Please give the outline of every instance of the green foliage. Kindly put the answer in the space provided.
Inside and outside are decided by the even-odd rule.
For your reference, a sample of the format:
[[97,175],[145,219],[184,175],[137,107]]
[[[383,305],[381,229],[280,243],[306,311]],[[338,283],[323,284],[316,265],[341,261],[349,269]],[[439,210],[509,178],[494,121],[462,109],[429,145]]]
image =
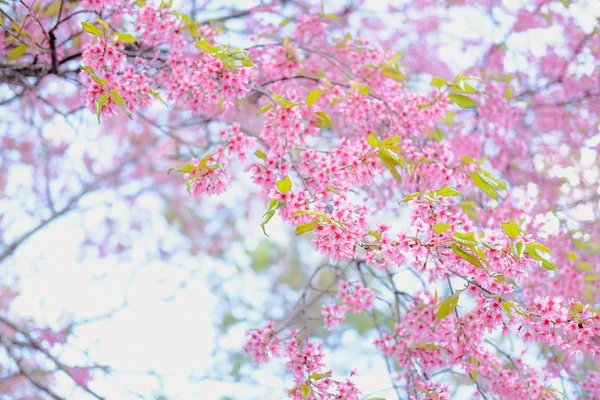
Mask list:
[[326,91],[321,89],[316,89],[310,91],[305,101],[307,106],[310,106],[314,104],[319,99],[322,94],[326,93]]
[[277,189],[283,194],[284,194],[290,191],[292,187],[292,182],[288,175],[285,178],[276,182]]
[[103,34],[103,30],[99,28],[92,23],[86,22],[81,22],[82,27],[84,31],[93,35],[98,36]]
[[498,195],[497,191],[502,190],[506,190],[506,183],[496,178],[488,172],[480,169],[471,173],[470,172],[470,176],[476,186],[485,193],[492,198],[496,200],[498,199]]
[[450,100],[451,101],[457,105],[462,108],[471,108],[475,107],[479,104],[468,96],[452,93],[451,92],[448,96]]
[[511,239],[516,239],[514,238],[518,237],[521,232],[521,231],[517,224],[512,220],[510,220],[510,221],[502,223],[502,226],[505,232]]
[[279,200],[275,199],[271,199],[268,204],[267,210],[263,216],[263,220],[261,224],[261,229],[262,227],[263,233],[267,236],[269,236],[266,232],[265,228],[266,224],[270,221],[275,214],[277,210],[283,206],[283,203],[280,203]]
[[332,124],[332,120],[330,118],[326,113],[322,112],[316,112],[315,114],[317,118],[318,122],[318,127],[322,129],[326,129],[331,128]]
[[477,257],[465,250],[458,246],[454,244],[450,246],[454,253],[460,257],[467,261],[473,265],[479,268],[483,268],[482,264],[481,263]]
[[113,35],[115,42],[120,42],[126,44],[130,44],[135,43],[138,41],[137,40],[134,36],[130,34],[120,33],[119,34],[118,32]]
[[451,228],[452,226],[451,224],[443,223],[437,223],[432,226],[432,227],[435,232],[439,235],[445,232]]
[[460,294],[463,290],[458,290],[440,304],[438,311],[436,315],[436,320],[440,320],[448,316],[452,312],[453,312],[456,307],[458,303]]
[[8,57],[8,61],[13,61],[19,58],[24,55],[28,48],[27,44],[22,43],[13,48],[9,53]]
[[311,231],[315,228],[318,223],[318,221],[313,221],[313,222],[302,224],[297,226],[295,230],[295,235],[298,236]]

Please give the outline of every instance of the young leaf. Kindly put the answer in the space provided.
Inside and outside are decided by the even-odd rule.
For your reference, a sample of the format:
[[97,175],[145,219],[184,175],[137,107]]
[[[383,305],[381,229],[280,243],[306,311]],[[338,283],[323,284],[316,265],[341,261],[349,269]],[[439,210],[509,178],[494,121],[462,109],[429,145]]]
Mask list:
[[260,159],[264,159],[262,160],[266,159],[267,156],[266,155],[262,150],[256,150],[255,155]]
[[316,116],[318,121],[318,127],[322,129],[327,129],[331,127],[332,126],[332,122],[330,118],[326,113],[322,112],[316,112]]
[[127,44],[129,44],[137,42],[137,40],[133,35],[129,34],[119,33],[115,33],[114,37],[116,42],[121,42]]
[[404,78],[404,74],[396,68],[384,67],[385,68],[381,68],[381,72],[385,75],[394,80],[399,82],[403,80]]
[[28,47],[27,45],[22,43],[17,46],[10,51],[8,57],[8,61],[13,61],[19,58],[23,55],[24,55]]
[[552,253],[552,251],[550,249],[543,245],[539,243],[535,242],[532,242],[527,244],[527,247],[540,251],[548,253]]
[[496,200],[498,199],[498,195],[494,187],[489,184],[488,182],[483,179],[482,178],[480,174],[479,174],[477,170],[476,172],[470,173],[470,176],[477,187],[493,199]]
[[313,373],[309,375],[309,379],[315,380],[319,380],[333,376],[329,373]]
[[452,247],[451,248],[455,254],[467,261],[475,266],[479,268],[483,268],[482,264],[481,263],[478,258],[463,249],[458,246],[454,244],[450,246]]
[[457,291],[440,304],[440,306],[436,315],[436,320],[440,320],[448,316],[456,307],[459,299],[460,291]]
[[502,301],[501,304],[502,307],[506,313],[510,316],[512,315],[511,308],[512,307],[514,303],[509,301]]
[[431,85],[435,87],[440,88],[445,84],[447,83],[446,79],[439,77],[435,76],[432,78]]
[[519,235],[521,231],[517,224],[512,220],[510,220],[507,222],[502,223],[502,226],[506,234],[512,239],[514,239],[519,236]]
[[271,103],[267,103],[260,107],[257,113],[259,115],[264,113],[270,109],[274,105]]
[[309,232],[313,230],[317,224],[317,220],[309,223],[298,225],[295,230],[295,235],[298,236],[303,234],[304,233]]
[[440,196],[448,197],[449,196],[459,196],[462,194],[449,186],[445,186],[445,187],[434,192],[435,195]]
[[328,217],[326,216],[328,215],[322,212],[310,210],[299,210],[294,213],[294,216],[305,215],[312,215],[324,217]]
[[420,197],[423,195],[419,192],[418,192],[407,195],[398,203],[407,202],[414,199],[418,197]]
[[279,200],[275,199],[271,199],[268,204],[268,206],[267,210],[263,216],[263,220],[261,224],[261,229],[262,227],[263,232],[266,236],[270,236],[266,233],[265,227],[266,225],[275,214],[277,209],[281,207]]
[[101,19],[97,18],[94,19],[102,26],[104,30],[108,32],[109,30],[109,24],[105,21]]
[[471,108],[475,107],[479,104],[478,103],[474,101],[474,100],[467,96],[453,93],[449,93],[451,94],[448,94],[449,99],[460,107],[463,108]]
[[453,240],[459,244],[472,248],[479,245],[480,243],[479,239],[475,236],[474,232],[469,232],[463,233],[459,232],[455,232],[453,235]]
[[372,131],[367,139],[367,143],[372,147],[379,147],[381,143],[376,137]]
[[306,99],[306,105],[309,106],[313,105],[320,97],[322,94],[326,93],[326,91],[321,89],[316,89],[310,91]]
[[81,24],[82,26],[84,31],[96,36],[101,35],[102,35],[103,31],[103,30],[95,26],[94,24],[86,22],[82,22]]
[[437,223],[432,226],[432,227],[435,232],[439,235],[445,232],[453,226],[451,224],[443,223]]
[[519,259],[521,259],[524,253],[525,247],[524,242],[522,241],[520,241],[515,244],[515,246],[516,254]]
[[219,51],[219,48],[217,47],[212,46],[205,41],[201,40],[195,43],[195,47],[200,49],[208,53],[214,54],[215,53]]
[[285,178],[276,182],[276,185],[279,191],[283,194],[284,194],[290,191],[292,187],[292,182],[288,175]]
[[310,397],[312,390],[311,386],[309,384],[305,384],[301,386],[301,392],[304,399],[308,399]]

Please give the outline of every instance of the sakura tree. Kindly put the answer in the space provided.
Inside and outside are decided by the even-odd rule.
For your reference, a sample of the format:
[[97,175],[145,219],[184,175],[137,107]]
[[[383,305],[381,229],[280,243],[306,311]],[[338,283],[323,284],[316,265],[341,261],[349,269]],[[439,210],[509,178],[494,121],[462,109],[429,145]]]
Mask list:
[[[16,254],[30,239],[58,220],[99,207],[103,231],[89,227],[84,243],[99,258],[132,253],[141,232],[150,230],[156,243],[152,258],[170,260],[209,255],[227,266],[203,265],[193,268],[212,269],[206,280],[222,301],[215,310],[224,340],[237,338],[233,347],[217,342],[215,374],[261,386],[260,367],[288,381],[272,398],[310,399],[521,399],[600,398],[600,244],[600,163],[600,60],[599,5],[594,1],[490,1],[452,0],[315,2],[291,0],[230,5],[219,2],[15,0],[0,3],[0,70],[2,117],[0,260],[13,279],[20,277]],[[92,361],[74,366],[60,358],[81,321],[74,320],[61,330],[44,328],[10,308],[18,292],[8,280],[0,293],[0,391],[14,398],[67,398],[58,376],[66,377],[78,395],[106,399],[99,377],[112,374],[111,366]],[[389,384],[367,391],[357,382],[367,372],[343,358],[345,353],[383,360]],[[165,209],[162,226],[145,209],[149,195]],[[124,205],[126,213],[96,203],[96,199]],[[244,340],[234,332],[245,329]]]

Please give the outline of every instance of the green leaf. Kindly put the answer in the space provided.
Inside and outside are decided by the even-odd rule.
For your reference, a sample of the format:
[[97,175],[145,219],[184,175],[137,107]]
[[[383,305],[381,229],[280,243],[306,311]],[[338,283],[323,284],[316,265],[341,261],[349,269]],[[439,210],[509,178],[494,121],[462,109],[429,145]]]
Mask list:
[[286,18],[278,25],[281,27],[285,27],[291,20],[290,18]]
[[502,307],[506,313],[510,316],[512,315],[511,309],[514,304],[513,302],[507,301],[502,301],[501,304]]
[[99,18],[95,18],[96,21],[102,26],[104,30],[108,32],[110,28],[109,29],[109,24],[105,21]]
[[216,47],[212,46],[205,41],[204,40],[200,40],[195,43],[195,47],[204,51],[208,53],[213,54],[219,51],[219,47]]
[[88,22],[82,22],[81,24],[82,26],[84,31],[96,36],[101,35],[102,35],[103,31],[103,30],[97,27],[93,24]]
[[460,203],[460,206],[463,212],[473,218],[477,219],[480,217],[479,216],[475,210],[477,205],[475,202],[469,201],[465,201]]
[[577,268],[583,271],[592,271],[592,267],[590,263],[586,262],[582,262],[577,265]]
[[454,244],[450,246],[452,247],[451,248],[455,254],[467,261],[475,266],[479,268],[484,268],[478,258],[466,251],[460,247]]
[[538,261],[541,261],[543,267],[549,270],[558,271],[558,269],[555,264],[552,263],[539,255],[539,254],[535,248],[530,246],[530,244],[526,244],[526,253],[528,254],[534,259]]
[[476,237],[474,232],[469,232],[463,233],[459,232],[455,232],[453,235],[453,240],[459,244],[472,248],[479,245],[480,243],[479,239]]
[[524,242],[520,241],[515,244],[515,246],[516,254],[519,259],[521,259],[524,253],[525,247]]
[[445,187],[434,192],[435,196],[442,196],[446,197],[451,196],[459,196],[462,194],[449,186],[445,186]]
[[299,210],[294,213],[294,216],[305,215],[312,215],[324,217],[328,217],[326,216],[328,215],[323,212],[316,211],[310,210]]
[[109,96],[108,94],[103,94],[105,95],[100,96],[95,102],[98,121],[100,124],[100,119],[101,113],[104,107],[108,102]]
[[301,386],[301,392],[304,399],[308,399],[310,397],[312,390],[311,386],[309,384],[305,384]]
[[271,103],[267,103],[260,107],[257,113],[257,115],[263,114],[271,108],[272,108],[273,104]]
[[439,77],[435,76],[432,78],[431,85],[435,87],[440,88],[445,84],[447,83],[446,79]]
[[359,93],[364,95],[368,95],[372,92],[371,91],[370,87],[366,86],[367,85],[363,85],[359,87],[358,90]]
[[475,107],[479,104],[469,97],[464,95],[454,94],[456,93],[452,93],[448,94],[448,96],[451,101],[459,106],[459,107],[464,108],[471,108]]
[[270,236],[266,233],[265,227],[266,225],[275,214],[277,209],[281,207],[283,205],[276,199],[271,199],[268,204],[268,207],[266,212],[263,216],[263,220],[261,224],[261,229],[262,227],[263,232],[266,236]]
[[510,220],[507,222],[502,223],[502,226],[506,234],[512,239],[514,239],[518,237],[521,232],[520,228],[518,226],[513,220]]
[[19,58],[24,55],[28,47],[27,45],[22,43],[17,46],[10,51],[8,57],[8,61],[13,61]]
[[435,232],[439,235],[445,232],[451,228],[452,226],[451,224],[443,223],[437,223],[432,226],[432,227]]
[[316,89],[310,91],[305,101],[307,106],[311,106],[312,105],[319,99],[322,94],[326,93],[326,91],[322,89]]
[[542,266],[547,269],[550,270],[554,271],[558,271],[558,269],[556,265],[549,261],[545,259],[543,259],[542,262]]
[[405,202],[407,202],[423,195],[421,194],[423,193],[417,192],[410,194],[404,197],[400,202],[400,203]]
[[295,230],[295,235],[298,236],[311,231],[315,228],[318,222],[319,221],[314,221],[309,223],[298,225]]
[[505,182],[501,180],[498,179],[489,172],[484,170],[479,170],[475,172],[480,176],[480,178],[483,180],[489,185],[495,189],[498,190],[506,190],[507,187]]
[[109,95],[115,102],[115,103],[119,105],[130,119],[132,119],[132,115],[130,111],[126,108],[126,104],[125,100],[121,97],[117,90],[112,89],[109,93]]
[[399,82],[403,80],[404,78],[404,74],[396,68],[384,67],[385,68],[381,68],[381,72],[385,75],[394,80]]
[[256,150],[255,154],[259,159],[263,159],[263,160],[267,158],[266,154],[261,150]]
[[299,105],[302,103],[296,102],[294,102],[286,99],[282,99],[281,102],[281,106],[291,108]]
[[456,111],[447,111],[445,117],[441,119],[440,118],[440,122],[448,126],[453,126],[454,124],[454,123],[453,119],[456,114]]
[[309,379],[315,380],[319,380],[333,376],[329,373],[313,373],[309,375]]
[[134,36],[130,34],[120,33],[115,33],[114,37],[116,42],[121,42],[127,44],[129,44],[137,42],[137,40]]
[[292,182],[288,175],[285,178],[276,182],[276,185],[279,191],[283,194],[284,194],[290,191],[292,187]]
[[475,381],[479,375],[479,372],[477,371],[473,371],[469,373],[469,375],[473,381]]
[[323,17],[330,20],[340,20],[340,19],[336,14],[332,13],[327,13],[323,14],[319,14]]
[[185,173],[194,171],[196,168],[197,167],[192,164],[187,164],[187,165],[179,169],[172,168],[168,170],[168,174],[169,174],[173,172],[181,172]]
[[480,175],[478,170],[475,172],[471,172],[469,175],[473,181],[474,184],[483,192],[495,200],[498,200],[498,193],[496,193],[496,189],[481,177],[481,173]]
[[322,112],[315,112],[316,116],[318,121],[319,121],[317,126],[322,129],[327,129],[331,127],[332,126],[332,122],[330,118],[326,113]]
[[540,251],[548,253],[552,253],[552,251],[550,249],[543,245],[539,243],[535,242],[532,242],[527,244],[527,247]]
[[444,135],[442,131],[438,128],[434,128],[428,135],[428,139],[434,140],[435,141],[439,143],[440,142],[444,139]]
[[375,147],[379,147],[381,143],[376,137],[372,131],[367,139],[367,142],[370,146]]
[[378,158],[382,160],[384,164],[392,174],[398,182],[402,182],[402,177],[395,167],[398,165],[401,165],[401,161],[399,157],[394,153],[390,150],[386,148],[380,150],[378,154]]
[[460,291],[457,291],[447,299],[441,303],[436,316],[436,320],[440,320],[448,316],[456,307],[459,299]]

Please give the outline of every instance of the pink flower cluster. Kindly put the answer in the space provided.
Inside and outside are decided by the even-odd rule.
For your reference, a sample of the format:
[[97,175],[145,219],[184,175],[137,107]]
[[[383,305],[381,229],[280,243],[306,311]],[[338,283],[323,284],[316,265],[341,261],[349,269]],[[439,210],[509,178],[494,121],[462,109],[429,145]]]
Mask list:
[[227,169],[230,160],[235,159],[246,160],[249,148],[255,144],[255,138],[246,135],[241,132],[239,124],[235,124],[229,129],[224,129],[219,132],[219,137],[224,141],[224,145],[213,154],[206,156],[201,160],[194,158],[191,160],[192,171],[186,170],[183,176],[187,182],[188,190],[193,194],[206,194],[210,195],[219,194],[226,190],[228,183],[230,182],[231,176]]
[[356,254],[356,247],[362,240],[362,236],[367,230],[367,221],[366,219],[367,209],[366,205],[355,205],[346,200],[344,197],[339,197],[330,203],[334,210],[316,226],[314,230],[314,237],[312,241],[313,247],[326,256],[335,262],[353,258]]
[[246,332],[246,341],[243,347],[243,352],[251,355],[256,364],[268,362],[271,357],[278,357],[280,353],[281,340],[276,336],[274,321],[270,321],[263,327]]
[[322,306],[322,313],[324,320],[326,329],[330,330],[344,321],[346,312],[358,313],[372,307],[375,297],[374,293],[369,289],[364,287],[359,283],[351,283],[344,281],[339,284],[338,298],[341,300],[342,304],[331,304]]

